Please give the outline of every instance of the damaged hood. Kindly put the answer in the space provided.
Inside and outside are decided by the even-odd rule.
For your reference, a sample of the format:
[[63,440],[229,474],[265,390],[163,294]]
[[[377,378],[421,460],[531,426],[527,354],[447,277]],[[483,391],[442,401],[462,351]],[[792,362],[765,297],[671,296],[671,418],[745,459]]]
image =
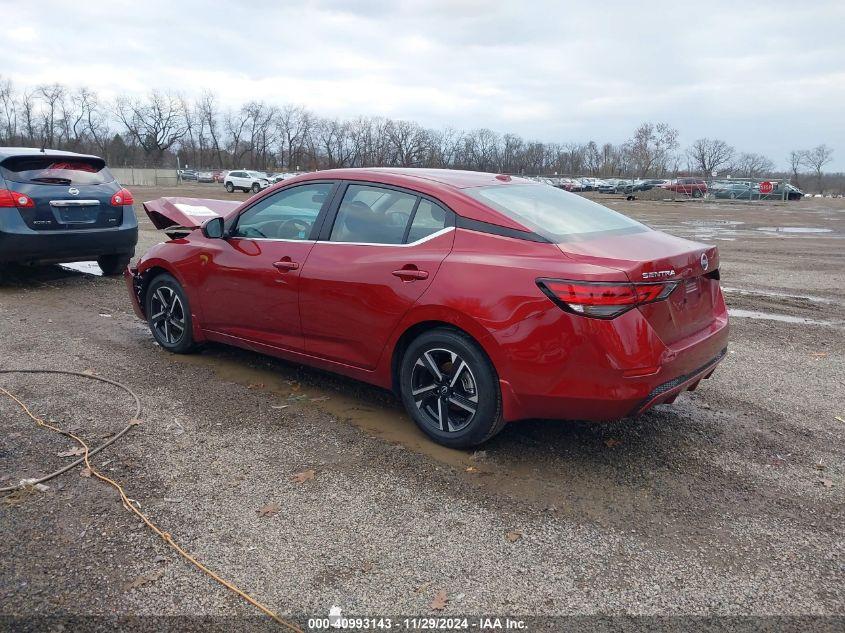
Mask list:
[[143,208],[155,227],[160,230],[172,229],[189,231],[198,228],[209,219],[218,216],[226,218],[232,215],[242,203],[237,201],[180,197],[163,197],[143,203]]

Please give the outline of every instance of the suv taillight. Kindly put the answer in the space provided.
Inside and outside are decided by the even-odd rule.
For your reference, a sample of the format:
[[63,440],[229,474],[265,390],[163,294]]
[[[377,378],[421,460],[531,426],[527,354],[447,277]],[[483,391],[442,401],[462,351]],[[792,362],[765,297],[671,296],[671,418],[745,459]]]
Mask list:
[[679,282],[643,283],[589,282],[542,278],[537,280],[538,287],[555,303],[568,312],[600,319],[612,319],[637,306],[666,299],[677,286]]
[[130,191],[124,188],[122,188],[112,196],[111,201],[111,205],[114,206],[132,205],[134,203],[134,199]]
[[0,189],[0,208],[5,208],[16,207],[21,208],[34,207],[35,205],[33,199],[26,195],[7,189]]

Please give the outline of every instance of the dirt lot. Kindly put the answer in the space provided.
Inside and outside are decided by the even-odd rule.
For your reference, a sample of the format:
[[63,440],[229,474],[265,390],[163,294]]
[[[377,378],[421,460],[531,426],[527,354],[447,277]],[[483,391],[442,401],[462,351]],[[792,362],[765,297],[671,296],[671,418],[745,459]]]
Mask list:
[[[142,396],[144,423],[95,459],[166,531],[207,564],[282,614],[327,616],[334,604],[346,614],[448,614],[845,615],[845,458],[845,200],[809,200],[787,204],[629,202],[612,198],[608,204],[660,229],[720,246],[723,284],[733,314],[730,353],[711,381],[636,420],[602,424],[531,421],[511,425],[477,454],[440,449],[423,438],[390,395],[364,385],[246,352],[213,345],[195,356],[179,357],[162,352],[132,312],[123,282],[61,267],[17,272],[0,290],[0,368],[50,367],[94,372],[129,384]],[[0,612],[7,614],[254,615],[254,609],[187,565],[127,512],[107,486],[73,471],[14,504],[1,504]],[[0,376],[0,383],[33,405],[34,410],[96,442],[123,426],[132,411],[125,395],[104,385],[59,377]],[[73,444],[35,426],[6,397],[0,397],[0,486],[48,472],[67,460],[56,455]],[[170,190],[134,188],[138,200],[173,194],[226,197],[220,186],[193,185]],[[143,216],[139,253],[162,238]],[[448,600],[443,612],[431,610],[432,601],[443,590]],[[262,517],[256,512],[270,502],[279,503],[279,513]],[[299,484],[291,477],[310,468],[315,478]]]

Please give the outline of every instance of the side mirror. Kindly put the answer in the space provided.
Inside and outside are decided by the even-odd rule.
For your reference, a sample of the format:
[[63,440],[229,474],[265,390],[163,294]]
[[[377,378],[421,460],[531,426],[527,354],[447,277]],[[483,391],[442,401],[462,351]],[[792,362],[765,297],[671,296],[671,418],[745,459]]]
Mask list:
[[211,239],[219,239],[223,237],[224,233],[224,221],[222,217],[213,217],[203,224],[201,229],[204,236]]

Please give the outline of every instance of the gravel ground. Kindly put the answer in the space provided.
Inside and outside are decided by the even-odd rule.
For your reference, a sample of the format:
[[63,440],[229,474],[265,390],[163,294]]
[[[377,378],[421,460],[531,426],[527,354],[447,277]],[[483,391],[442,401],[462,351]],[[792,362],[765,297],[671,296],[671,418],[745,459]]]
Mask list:
[[[845,548],[843,542],[845,395],[845,206],[841,200],[811,200],[786,204],[661,203],[610,199],[608,204],[660,229],[720,245],[725,293],[734,314],[729,355],[709,382],[638,419],[608,424],[531,421],[510,425],[480,452],[466,453],[434,446],[420,435],[389,394],[342,378],[217,345],[189,357],[170,356],[154,345],[145,325],[134,318],[123,282],[61,267],[16,271],[0,289],[0,368],[48,367],[93,372],[127,383],[143,398],[143,423],[93,461],[121,483],[147,514],[198,558],[282,615],[326,617],[334,604],[346,614],[669,615],[845,615]],[[256,610],[189,566],[122,507],[114,491],[75,470],[49,483],[49,489],[0,503],[0,614],[23,616],[65,614],[112,616],[139,615],[252,616]],[[115,388],[82,379],[16,375],[0,377],[0,383],[28,402],[35,412],[97,443],[126,424],[132,404]],[[73,442],[34,426],[9,399],[0,396],[0,486],[53,470],[68,459],[56,456]],[[163,237],[143,217],[139,253]],[[179,189],[181,195],[221,196],[218,188],[196,185]],[[175,194],[176,190],[135,188],[136,200]],[[431,606],[441,590],[448,600],[442,612]],[[311,469],[315,476],[299,484],[293,476]],[[260,517],[257,510],[278,503],[278,512]],[[824,229],[830,232],[790,232],[778,227]]]

